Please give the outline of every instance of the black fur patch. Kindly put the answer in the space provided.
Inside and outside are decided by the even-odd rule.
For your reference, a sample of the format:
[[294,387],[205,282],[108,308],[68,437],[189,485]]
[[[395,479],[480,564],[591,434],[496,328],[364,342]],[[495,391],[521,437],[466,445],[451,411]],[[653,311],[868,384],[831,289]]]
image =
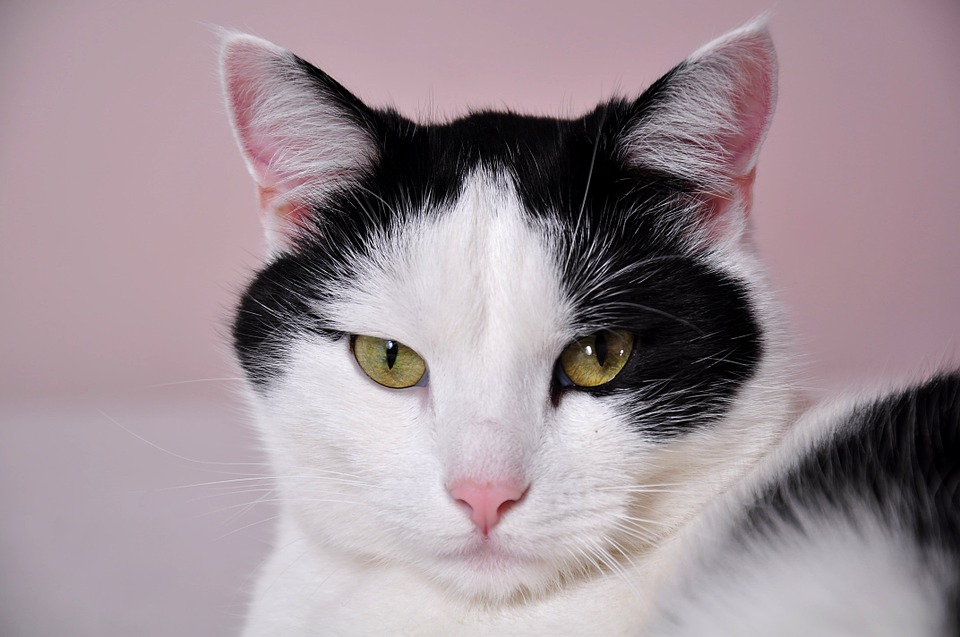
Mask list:
[[[479,167],[513,176],[522,202],[538,222],[548,219],[560,222],[566,292],[577,301],[576,330],[586,333],[603,328],[627,329],[638,335],[633,357],[615,381],[590,391],[596,395],[627,392],[658,402],[658,422],[637,422],[637,427],[661,437],[686,431],[721,415],[741,385],[753,374],[763,351],[762,336],[742,283],[706,265],[681,240],[696,220],[696,185],[650,170],[625,165],[620,144],[625,131],[642,120],[644,112],[658,100],[667,75],[635,102],[615,100],[578,119],[562,120],[483,111],[443,125],[416,125],[393,112],[369,110],[326,75],[310,70],[318,88],[352,111],[351,123],[368,128],[378,145],[379,158],[362,179],[329,197],[314,213],[315,230],[304,235],[295,248],[260,272],[243,299],[234,329],[235,345],[241,362],[256,386],[263,387],[283,371],[284,347],[301,332],[316,331],[336,337],[313,308],[320,307],[330,281],[352,279],[352,254],[362,254],[372,233],[386,232],[396,218],[454,203],[461,191],[464,178]],[[602,288],[588,292],[597,266],[601,262],[614,273]]]
[[[935,559],[948,559],[952,565],[945,570],[960,575],[960,371],[938,377],[924,384],[858,408],[850,415],[847,423],[840,423],[835,435],[811,451],[781,480],[772,485],[750,508],[734,536],[744,547],[762,544],[764,536],[774,536],[783,524],[799,528],[803,519],[844,516],[855,527],[859,521],[852,512],[871,511],[897,535],[907,532],[920,549]],[[953,634],[960,634],[960,577],[946,593]]]

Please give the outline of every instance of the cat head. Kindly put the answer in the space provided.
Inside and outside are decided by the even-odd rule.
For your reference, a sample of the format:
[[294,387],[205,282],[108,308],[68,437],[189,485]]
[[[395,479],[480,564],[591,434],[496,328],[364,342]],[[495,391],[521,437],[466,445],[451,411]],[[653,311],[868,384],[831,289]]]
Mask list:
[[753,23],[706,46],[662,77],[636,99],[613,99],[578,119],[556,119],[483,111],[444,123],[416,123],[391,110],[370,108],[326,74],[284,49],[250,35],[227,35],[221,48],[224,89],[236,137],[257,188],[270,256],[242,298],[234,326],[235,347],[282,494],[284,514],[307,540],[357,557],[403,565],[468,598],[495,599],[542,594],[565,582],[617,569],[664,538],[779,433],[786,415],[786,366],[777,312],[751,245],[749,216],[757,156],[772,117],[776,87],[776,56],[764,25]]

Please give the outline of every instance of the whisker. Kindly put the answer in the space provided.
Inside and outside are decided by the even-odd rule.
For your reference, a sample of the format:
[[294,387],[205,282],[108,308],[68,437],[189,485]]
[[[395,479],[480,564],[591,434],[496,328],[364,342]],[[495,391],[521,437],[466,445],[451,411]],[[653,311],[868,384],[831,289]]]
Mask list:
[[227,520],[228,524],[233,523],[245,515],[259,504],[266,502],[267,497],[275,494],[275,490],[271,489],[264,492],[260,497],[255,500],[251,501],[248,505],[237,512]]
[[[359,502],[350,500],[327,498],[296,498],[292,499],[285,496],[279,496],[269,499],[258,500],[256,504],[314,504],[318,503],[331,504],[344,504],[358,506],[362,505]],[[237,508],[249,506],[250,503],[237,503],[207,512],[207,515],[209,515],[231,511]]]
[[228,532],[221,535],[216,538],[219,541],[250,528],[277,520],[280,516],[274,515],[245,525],[231,530]]
[[608,110],[604,109],[601,115],[600,121],[598,125],[596,136],[593,146],[591,158],[583,197],[578,217],[582,218],[584,213],[594,172],[600,142],[602,137],[602,133]]
[[214,378],[190,379],[191,380],[174,381],[155,384],[146,386],[149,389],[155,389],[183,385],[213,382],[239,382],[247,380],[242,377],[216,377]]
[[614,525],[617,530],[629,537],[640,540],[646,544],[653,544],[660,540],[658,536],[648,529],[642,526],[635,524],[629,524],[625,521],[621,521]]
[[626,515],[623,519],[628,521],[659,526],[668,529],[673,527],[673,525],[669,523],[663,521],[637,517],[637,516]]
[[205,461],[187,457],[168,450],[160,446],[123,425],[114,418],[101,409],[97,409],[98,413],[115,425],[137,439],[155,449],[170,456],[182,461],[194,464],[221,466],[263,466],[264,463],[239,462]]

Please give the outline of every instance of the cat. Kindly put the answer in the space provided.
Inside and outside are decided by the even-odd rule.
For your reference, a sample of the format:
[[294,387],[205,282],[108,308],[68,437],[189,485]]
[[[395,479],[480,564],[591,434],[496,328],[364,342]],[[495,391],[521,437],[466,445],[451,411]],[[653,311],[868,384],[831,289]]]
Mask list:
[[[751,538],[774,553],[790,519],[783,502],[796,503],[797,515],[819,510],[801,498],[811,459],[838,444],[859,417],[837,409],[817,431],[833,432],[804,447],[807,416],[794,425],[800,406],[785,320],[751,241],[750,214],[758,154],[775,109],[777,65],[772,41],[763,21],[755,21],[701,48],[634,99],[611,99],[579,119],[558,119],[482,110],[445,123],[415,123],[391,109],[372,109],[323,72],[290,52],[254,36],[230,32],[222,40],[221,69],[229,116],[246,165],[256,184],[269,256],[242,297],[234,325],[234,345],[281,500],[275,544],[253,594],[245,635],[589,635],[696,634],[767,587],[759,558],[745,549]],[[742,557],[743,587],[728,589],[717,566]],[[948,591],[949,569],[921,581]],[[952,526],[953,549],[929,553],[956,561],[956,525]],[[956,376],[936,380],[951,387],[956,412]],[[729,593],[727,607],[703,602]]]

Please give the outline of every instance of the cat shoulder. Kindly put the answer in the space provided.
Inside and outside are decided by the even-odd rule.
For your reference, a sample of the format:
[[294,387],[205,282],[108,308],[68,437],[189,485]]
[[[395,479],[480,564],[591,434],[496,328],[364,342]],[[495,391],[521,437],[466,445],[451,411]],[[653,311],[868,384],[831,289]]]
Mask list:
[[960,632],[960,371],[951,371],[915,385],[869,397],[846,397],[815,407],[798,421],[781,445],[727,501],[713,507],[685,538],[694,548],[660,600],[650,634],[665,637],[687,635],[946,635]]

